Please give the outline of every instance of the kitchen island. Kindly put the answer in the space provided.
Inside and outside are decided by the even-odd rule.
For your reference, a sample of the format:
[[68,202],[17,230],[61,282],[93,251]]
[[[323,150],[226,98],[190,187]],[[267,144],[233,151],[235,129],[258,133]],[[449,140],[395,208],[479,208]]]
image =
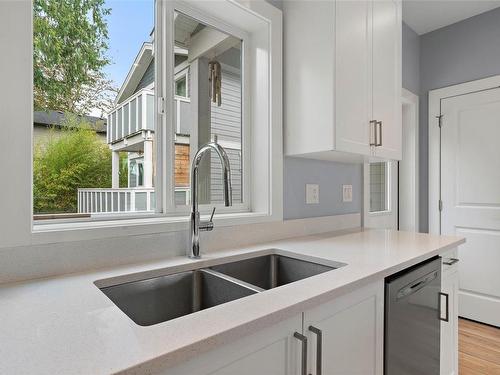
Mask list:
[[[194,374],[205,358],[214,366],[217,374],[231,374],[229,364],[245,357],[239,348],[249,348],[260,339],[274,343],[283,341],[272,339],[273,334],[291,331],[290,338],[268,352],[250,351],[264,356],[248,359],[252,362],[275,358],[285,350],[289,362],[268,373],[301,373],[301,341],[293,336],[297,323],[303,328],[304,312],[311,311],[310,317],[322,315],[316,310],[327,304],[330,312],[343,304],[337,301],[349,302],[353,293],[368,293],[363,301],[375,295],[373,310],[378,315],[383,309],[383,294],[380,289],[384,278],[435,256],[448,253],[464,242],[463,238],[383,230],[363,230],[350,234],[327,233],[283,240],[247,247],[203,254],[201,259],[193,260],[186,257],[176,257],[157,262],[68,275],[13,284],[3,284],[0,288],[0,357],[0,373],[13,374],[84,374],[143,373]],[[148,326],[141,326],[135,323],[116,306],[97,286],[113,285],[160,276],[164,274],[196,269],[268,253],[279,253],[311,260],[323,260],[345,265],[330,271],[273,289],[268,290],[175,319]],[[374,361],[374,373],[379,373],[382,367],[381,352],[376,352]],[[373,320],[377,341],[383,336],[383,328]],[[360,331],[367,324],[371,322],[358,321]]]

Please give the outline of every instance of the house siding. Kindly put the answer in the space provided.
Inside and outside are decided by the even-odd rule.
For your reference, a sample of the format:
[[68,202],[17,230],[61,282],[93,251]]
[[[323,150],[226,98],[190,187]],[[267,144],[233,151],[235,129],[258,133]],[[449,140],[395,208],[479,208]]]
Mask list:
[[152,59],[139,83],[138,84],[134,92],[135,93],[146,87],[152,83],[154,82],[154,59]]
[[[224,145],[224,141],[229,142],[234,142],[239,148],[224,147],[227,153],[230,161],[231,169],[231,177],[233,192],[233,202],[238,203],[242,202],[242,163],[241,142],[242,138],[241,87],[241,76],[223,69],[222,76],[222,104],[219,108],[214,102],[211,107],[211,132],[212,136],[217,135],[219,141]],[[222,176],[220,162],[217,156],[212,153],[211,158],[211,202],[223,202]]]

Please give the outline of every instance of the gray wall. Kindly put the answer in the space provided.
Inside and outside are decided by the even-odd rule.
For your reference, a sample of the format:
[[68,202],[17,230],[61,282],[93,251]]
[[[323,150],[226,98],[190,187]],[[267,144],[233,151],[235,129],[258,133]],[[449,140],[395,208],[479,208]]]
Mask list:
[[402,33],[402,87],[417,95],[420,93],[420,40],[419,35],[403,22]]
[[[293,219],[326,216],[361,212],[362,180],[361,165],[338,163],[286,157],[284,161],[284,219]],[[313,205],[305,205],[305,183],[316,183],[320,185],[320,203]],[[353,203],[342,203],[342,184],[353,184]],[[283,0],[265,0],[282,10]]]
[[[320,161],[287,157],[284,162],[284,219],[294,219],[310,217],[326,216],[361,212],[362,188],[362,165],[337,163],[325,161]],[[305,185],[308,183],[319,184],[319,204],[305,204]],[[353,202],[342,202],[342,184],[348,184],[353,185]]]
[[500,74],[500,8],[493,10],[454,24],[420,36],[420,119],[420,186],[421,190],[420,199],[420,231],[428,231],[428,91],[434,89]]

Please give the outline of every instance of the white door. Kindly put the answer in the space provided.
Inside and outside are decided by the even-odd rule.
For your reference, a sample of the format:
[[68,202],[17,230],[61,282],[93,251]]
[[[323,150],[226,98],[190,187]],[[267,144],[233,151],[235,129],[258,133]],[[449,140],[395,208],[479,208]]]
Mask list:
[[[335,52],[336,56],[335,71],[336,98],[335,109],[335,122],[336,126],[335,141],[337,150],[366,155],[370,155],[371,149],[369,144],[370,120],[372,115],[371,98],[372,87],[371,74],[372,59],[371,52],[371,31],[372,11],[371,2],[365,1],[336,1],[335,6]],[[326,80],[325,85],[330,84]],[[317,5],[309,5],[313,7]]]
[[365,163],[363,168],[364,174],[364,183],[363,226],[367,228],[376,228],[397,229],[398,205],[398,174],[396,161],[374,161],[376,162]]
[[379,136],[381,145],[375,148],[375,155],[382,158],[400,160],[402,156],[401,151],[402,136],[401,117],[401,12],[401,6],[399,2],[391,0],[373,1],[373,71],[372,75],[373,87],[373,114],[371,118],[380,122]]
[[466,243],[459,248],[460,291],[459,296],[459,315],[468,318],[490,324],[500,326],[500,101],[500,88],[495,88],[441,99],[442,126],[441,131],[441,197],[442,201],[441,224],[441,233],[466,237]]

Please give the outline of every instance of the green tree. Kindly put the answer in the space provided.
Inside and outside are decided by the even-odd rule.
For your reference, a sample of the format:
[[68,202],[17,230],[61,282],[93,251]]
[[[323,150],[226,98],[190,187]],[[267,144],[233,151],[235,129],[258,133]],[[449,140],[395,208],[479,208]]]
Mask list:
[[128,186],[128,153],[126,152],[121,152],[120,154],[119,175],[119,187],[122,188],[127,188]]
[[106,17],[112,11],[105,7],[104,0],[34,0],[34,51],[33,55],[34,71],[34,104],[35,110],[56,110],[73,113],[86,114],[92,109],[97,108],[104,112],[108,110],[116,91],[103,72],[103,68],[111,62],[106,55],[108,48],[108,31]]
[[34,180],[33,184],[34,194],[34,213],[77,213],[77,188],[111,188],[111,152],[109,148],[98,136],[88,123],[75,116],[67,115],[61,130],[53,128],[48,142],[35,145],[34,156]]

